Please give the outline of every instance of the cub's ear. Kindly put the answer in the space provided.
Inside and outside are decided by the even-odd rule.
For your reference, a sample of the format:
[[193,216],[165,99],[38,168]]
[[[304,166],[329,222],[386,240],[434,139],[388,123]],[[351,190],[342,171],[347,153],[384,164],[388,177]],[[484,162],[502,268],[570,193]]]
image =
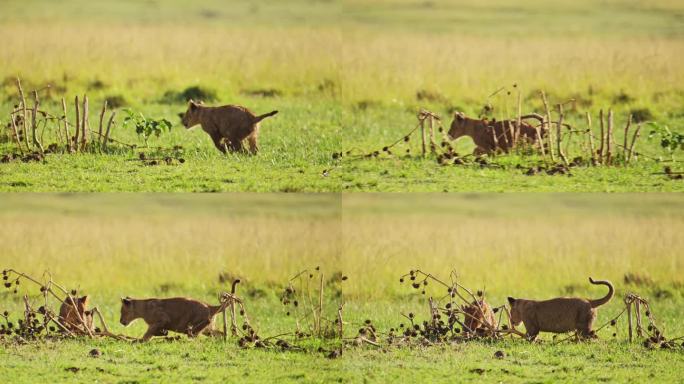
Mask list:
[[181,119],[183,119],[185,115],[185,113],[181,113],[183,112],[179,113],[178,112],[178,117]]
[[508,297],[507,299],[508,299],[509,304],[513,305],[516,301],[516,299],[512,297]]
[[461,305],[461,310],[463,311],[467,311],[468,309],[469,308],[465,305]]
[[87,295],[84,296],[79,299],[79,301],[85,304],[87,304],[89,300],[89,296]]
[[131,299],[127,297],[125,298],[121,298],[122,304],[127,305],[129,305],[131,303]]
[[462,112],[455,112],[454,117],[455,119],[459,120],[463,120],[465,116]]

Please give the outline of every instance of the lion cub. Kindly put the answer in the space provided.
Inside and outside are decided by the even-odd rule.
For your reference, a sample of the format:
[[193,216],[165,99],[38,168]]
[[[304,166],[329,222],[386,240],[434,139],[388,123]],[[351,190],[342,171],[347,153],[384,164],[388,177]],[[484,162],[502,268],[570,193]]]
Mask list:
[[516,326],[522,322],[525,326],[528,338],[533,341],[540,332],[562,333],[572,331],[578,331],[580,337],[585,338],[595,337],[592,326],[597,314],[596,308],[609,302],[614,295],[614,287],[609,281],[601,280],[595,281],[590,276],[589,280],[592,284],[608,286],[609,291],[605,297],[593,300],[580,298],[558,298],[542,301],[519,299],[508,297],[508,301],[511,307],[511,322]]
[[186,334],[190,337],[195,337],[202,333],[212,335],[217,335],[222,333],[213,329],[213,317],[224,309],[226,305],[212,306],[197,300],[186,298],[148,299],[134,299],[127,297],[122,299],[120,323],[126,327],[135,319],[141,318],[148,324],[148,329],[141,340],[147,341],[154,336],[164,336],[170,331]]
[[82,333],[86,332],[86,328],[92,331],[93,329],[93,319],[92,314],[87,308],[89,300],[89,296],[88,295],[79,298],[74,296],[72,303],[69,296],[66,297],[60,307],[59,316],[59,322],[63,325],[70,331],[76,333]]
[[231,151],[238,152],[243,150],[243,140],[247,138],[250,153],[255,154],[258,152],[258,145],[259,123],[263,119],[274,115],[278,113],[276,110],[262,115],[257,116],[244,107],[232,105],[228,105],[217,107],[207,107],[190,100],[187,111],[181,117],[183,125],[188,129],[199,124],[206,133],[208,133],[218,150],[225,153],[227,146]]
[[491,306],[483,299],[481,299],[476,302],[475,301],[468,305],[462,305],[461,308],[465,315],[464,324],[466,327],[465,332],[471,334],[480,334],[488,332],[489,328],[484,324],[488,324],[493,327],[496,328],[498,324]]
[[[474,119],[467,117],[461,112],[455,112],[448,135],[451,140],[457,139],[463,136],[468,136],[472,138],[476,146],[474,153],[476,155],[492,153],[501,150],[507,153],[513,146],[513,139],[511,133],[511,127],[514,131],[518,121],[505,121],[489,122],[485,120]],[[532,126],[522,121],[519,131],[519,141],[531,143],[536,143],[538,139],[536,129]],[[543,135],[542,131],[539,135]]]

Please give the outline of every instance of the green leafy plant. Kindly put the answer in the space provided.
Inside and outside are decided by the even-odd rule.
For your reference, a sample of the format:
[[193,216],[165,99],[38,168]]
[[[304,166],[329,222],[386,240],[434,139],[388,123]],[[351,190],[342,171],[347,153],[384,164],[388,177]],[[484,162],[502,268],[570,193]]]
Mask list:
[[123,121],[123,126],[126,127],[134,126],[136,132],[144,141],[146,148],[148,145],[148,141],[151,136],[159,137],[162,133],[170,131],[171,127],[171,122],[166,119],[157,119],[147,118],[140,112],[135,112],[129,109],[124,110],[127,114]]
[[655,137],[659,139],[661,148],[674,159],[675,152],[678,150],[684,150],[684,134],[678,132],[674,132],[669,129],[668,126],[659,124],[655,122],[648,123],[652,128],[648,136],[649,140]]

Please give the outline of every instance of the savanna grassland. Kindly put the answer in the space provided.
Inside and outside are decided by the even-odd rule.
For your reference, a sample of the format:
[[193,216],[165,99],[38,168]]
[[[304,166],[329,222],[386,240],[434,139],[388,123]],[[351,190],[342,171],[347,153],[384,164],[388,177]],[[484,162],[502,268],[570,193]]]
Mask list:
[[[112,137],[125,143],[138,145],[137,149],[114,145],[107,155],[98,153],[67,155],[60,152],[46,156],[46,161],[26,163],[15,161],[2,165],[0,172],[0,190],[19,191],[332,191],[340,189],[334,173],[322,175],[333,166],[330,154],[339,148],[340,138],[339,72],[340,32],[334,21],[340,11],[336,2],[301,1],[281,2],[206,1],[198,4],[181,1],[118,1],[96,2],[74,0],[58,2],[38,1],[3,1],[0,5],[0,33],[7,37],[0,52],[0,119],[4,127],[9,121],[9,113],[18,102],[15,78],[20,77],[28,97],[32,89],[39,89],[41,108],[55,115],[62,116],[61,96],[69,103],[67,115],[72,124],[75,120],[73,101],[75,96],[89,95],[91,128],[96,127],[103,99],[119,112],[112,129]],[[186,132],[177,115],[186,110],[189,97],[210,105],[237,104],[246,106],[257,114],[280,110],[279,114],[262,122],[259,156],[221,155],[200,127]],[[147,144],[129,127],[122,126],[126,108],[152,119],[166,119],[172,123],[171,131],[151,138]],[[170,156],[183,159],[185,163],[147,167],[137,160],[140,152],[163,158],[176,146],[182,147]],[[54,127],[39,131],[45,147],[58,141]],[[10,137],[5,136],[2,153],[17,152]]]
[[[323,304],[333,308],[340,295],[338,269],[340,232],[339,197],[327,194],[301,195],[242,194],[189,196],[185,195],[56,195],[23,194],[5,196],[0,204],[0,242],[5,245],[0,260],[3,269],[14,268],[42,280],[47,270],[55,281],[90,297],[93,305],[98,306],[113,332],[140,338],[146,328],[142,319],[125,328],[119,323],[120,297],[162,297],[187,296],[215,304],[220,291],[229,291],[232,279],[241,278],[237,293],[243,298],[251,323],[263,338],[293,332],[297,321],[287,313],[294,309],[282,305],[279,298],[289,279],[302,270],[319,267],[324,274],[328,301]],[[0,342],[0,374],[6,382],[101,381],[105,382],[234,381],[246,382],[283,381],[333,381],[348,376],[335,361],[316,351],[320,344],[327,348],[331,342],[303,341],[309,352],[240,349],[234,337],[225,344],[222,340],[202,337],[194,340],[166,341],[162,339],[143,345],[109,339],[91,340],[87,338],[20,343]],[[10,311],[10,321],[15,322],[22,312],[22,295],[27,292],[33,303],[43,301],[36,286],[24,279],[17,294],[3,287],[0,296],[3,311]],[[102,352],[101,358],[90,358],[87,353],[94,348]],[[299,318],[304,331],[306,322]]]
[[[615,299],[598,310],[597,328],[616,316],[624,307],[623,299],[626,293],[634,292],[650,300],[653,313],[671,337],[684,335],[683,315],[684,292],[681,271],[684,266],[682,230],[684,225],[680,195],[512,194],[397,194],[365,195],[351,194],[342,199],[343,229],[341,268],[349,277],[343,287],[351,333],[369,319],[382,335],[409,323],[405,316],[414,313],[416,325],[430,318],[427,298],[432,297],[441,302],[448,301],[446,289],[435,282],[415,290],[406,276],[400,284],[400,276],[418,268],[448,282],[451,270],[456,272],[461,284],[474,291],[483,290],[491,306],[505,305],[507,297],[544,299],[561,296],[603,297],[606,288],[589,284],[588,277],[612,280],[616,288]],[[345,365],[358,378],[373,382],[407,381],[566,382],[588,381],[637,382],[669,382],[678,380],[684,367],[684,355],[681,350],[648,350],[639,343],[627,344],[627,323],[624,315],[613,329],[609,326],[599,332],[599,340],[583,343],[566,342],[558,343],[548,334],[543,334],[539,343],[531,344],[521,340],[479,341],[432,347],[364,347],[346,351]],[[501,360],[494,357],[495,351],[503,351],[507,356]]]
[[[504,1],[397,1],[347,1],[344,10],[345,20],[342,73],[343,125],[343,150],[353,152],[343,160],[342,189],[352,191],[601,191],[681,191],[682,183],[652,173],[661,172],[665,164],[680,169],[678,163],[658,163],[657,159],[670,160],[670,154],[661,148],[659,138],[646,138],[652,129],[646,122],[655,122],[682,133],[684,90],[684,6],[678,1],[525,1],[512,3]],[[540,156],[516,153],[491,160],[494,166],[484,167],[479,165],[440,166],[433,156],[422,160],[418,135],[413,135],[409,143],[392,148],[392,157],[383,153],[382,148],[401,138],[417,124],[416,114],[422,107],[441,115],[443,127],[448,130],[455,110],[477,119],[487,104],[493,108],[486,116],[490,119],[503,120],[517,116],[517,98],[520,93],[523,114],[544,112],[539,90],[545,91],[551,106],[573,99],[571,103],[565,104],[565,121],[578,130],[586,130],[585,113],[592,114],[594,135],[598,135],[598,114],[600,109],[615,111],[616,143],[623,143],[623,130],[629,114],[644,124],[637,145],[643,156],[625,168],[580,166],[571,170],[572,176],[542,174],[530,177],[517,167],[541,162]],[[470,138],[462,138],[452,143],[461,156],[472,152],[474,146]],[[570,157],[587,156],[576,136],[567,151]],[[360,159],[354,156],[379,151],[380,157]]]

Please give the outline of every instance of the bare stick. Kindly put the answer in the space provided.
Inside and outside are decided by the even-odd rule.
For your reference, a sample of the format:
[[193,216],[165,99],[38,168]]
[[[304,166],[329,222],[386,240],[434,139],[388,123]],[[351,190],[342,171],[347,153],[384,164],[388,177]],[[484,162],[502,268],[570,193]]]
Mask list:
[[623,145],[623,160],[627,161],[628,153],[628,141],[629,131],[632,121],[632,114],[629,114],[628,118],[627,123],[624,130]]
[[66,138],[66,142],[67,150],[68,152],[72,152],[72,148],[70,135],[68,127],[67,112],[65,99],[63,98],[62,97],[63,116],[64,122],[64,126]]
[[27,127],[28,121],[27,112],[26,101],[23,89],[21,85],[21,81],[18,77],[16,80],[17,87],[20,95],[21,100],[22,116],[23,132],[25,144],[28,151],[31,151],[31,147],[29,143]]
[[561,132],[562,124],[564,116],[563,113],[563,106],[562,104],[558,104],[558,108],[559,118],[556,129],[557,137],[556,136],[557,144],[557,150],[558,154],[562,160],[565,165],[568,165],[568,161],[565,155],[562,150],[561,143],[562,139]]
[[338,308],[338,330],[340,337],[340,339],[343,339],[344,335],[343,330],[343,308],[344,304],[340,304]]
[[[231,333],[234,337],[238,335],[238,328],[236,320],[236,312],[235,301],[231,299],[230,303],[231,325]],[[241,280],[237,279],[233,281],[231,288],[231,294],[235,296],[237,284],[239,284]]]
[[632,314],[632,301],[628,301],[626,300],[627,311],[628,317],[628,332],[629,342],[631,343],[633,340],[633,335]]
[[436,145],[434,131],[434,120],[432,116],[428,116],[429,120],[430,138],[430,149],[432,154],[436,154]]
[[604,157],[605,139],[604,118],[604,114],[602,108],[599,112],[600,126],[600,139],[601,139],[598,156],[599,160],[599,161],[602,165],[604,162]]
[[636,332],[639,337],[643,336],[642,331],[641,310],[641,304],[640,300],[636,299],[634,303],[635,304],[636,322]]
[[606,149],[606,164],[611,166],[612,160],[612,155],[611,146],[613,139],[613,110],[609,108],[607,126]]
[[81,128],[82,126],[81,145],[81,151],[84,151],[86,149],[88,138],[89,122],[88,117],[89,119],[89,103],[87,95],[84,95],[83,102],[83,118]]
[[112,126],[112,124],[116,115],[116,111],[113,111],[108,122],[106,132],[104,136],[103,143],[103,147],[106,151],[107,143],[109,138],[110,130]]
[[521,93],[520,89],[518,89],[517,98],[517,118],[513,143],[517,146],[519,138],[521,125],[522,121],[522,104]]
[[21,154],[25,153],[24,152],[21,143],[16,125],[15,119],[14,115],[10,115],[11,125],[12,125],[14,137],[18,148]]
[[74,147],[77,152],[79,148],[79,146],[78,148],[80,129],[80,113],[79,100],[78,96],[75,96],[75,122],[76,120],[75,132],[73,140]]
[[551,115],[547,99],[545,93],[541,90],[541,95],[543,103],[545,109],[546,119],[545,118],[546,124],[546,128],[549,152],[552,161],[555,162],[555,154],[553,148],[553,131],[551,128]]
[[37,124],[36,120],[38,112],[38,106],[39,104],[37,91],[34,90],[33,93],[34,102],[34,106],[32,114],[32,120],[31,124],[32,136],[33,145],[39,148],[40,153],[44,152],[43,146],[38,139],[36,134],[37,128]]
[[100,144],[101,146],[102,140],[103,121],[107,108],[107,100],[105,99],[103,103],[102,111],[101,112],[99,118],[98,139],[97,137],[98,144]]
[[424,118],[421,116],[419,116],[421,134],[422,144],[422,156],[425,157],[426,155],[426,134],[424,124]]
[[591,116],[589,112],[587,112],[586,115],[588,130],[589,143],[590,155],[591,161],[593,165],[596,165],[596,158],[595,147],[593,137],[593,132]]
[[323,274],[321,271],[320,275],[319,286],[319,298],[317,320],[317,327],[319,335],[320,335],[322,331],[321,328],[321,323],[323,304],[324,285],[323,282]]
[[632,158],[633,158],[635,153],[634,149],[635,145],[636,142],[639,137],[640,130],[641,128],[641,124],[638,124],[633,136],[629,151],[629,155],[628,162],[631,162]]

